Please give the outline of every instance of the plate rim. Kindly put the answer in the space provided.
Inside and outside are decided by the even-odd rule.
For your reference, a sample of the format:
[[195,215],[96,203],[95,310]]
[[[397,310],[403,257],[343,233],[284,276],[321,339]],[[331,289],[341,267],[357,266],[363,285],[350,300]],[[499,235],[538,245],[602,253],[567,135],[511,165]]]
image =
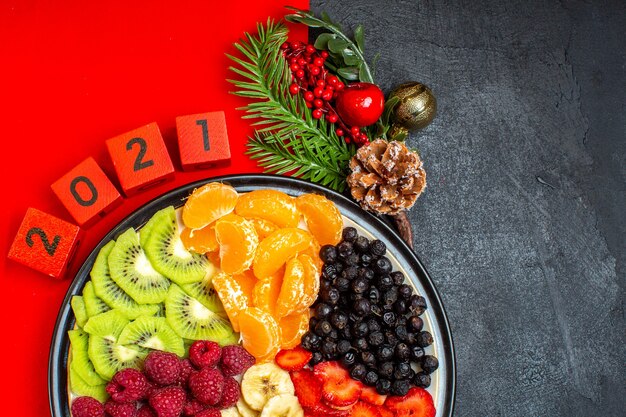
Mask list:
[[[51,413],[52,417],[69,417],[69,405],[64,400],[67,396],[66,384],[67,378],[67,356],[69,341],[65,335],[69,325],[73,324],[74,320],[70,304],[71,298],[84,283],[89,275],[88,269],[93,263],[100,248],[123,230],[130,226],[141,227],[157,209],[173,204],[177,207],[192,190],[209,182],[237,182],[236,188],[256,188],[276,186],[294,189],[299,192],[313,192],[325,194],[335,201],[366,218],[368,223],[382,229],[388,239],[392,239],[403,253],[394,255],[403,257],[414,264],[419,274],[420,283],[429,291],[428,300],[429,309],[434,316],[433,325],[437,327],[443,339],[441,341],[446,361],[445,374],[448,384],[440,395],[444,395],[443,410],[437,409],[437,415],[451,417],[454,411],[456,396],[456,357],[451,328],[441,297],[430,275],[417,255],[384,219],[360,208],[358,204],[344,195],[321,185],[297,178],[268,174],[231,174],[204,178],[172,189],[149,201],[136,209],[111,228],[92,250],[78,270],[66,292],[58,312],[51,340],[48,364],[48,394]],[[171,201],[176,199],[180,200],[178,205]]]

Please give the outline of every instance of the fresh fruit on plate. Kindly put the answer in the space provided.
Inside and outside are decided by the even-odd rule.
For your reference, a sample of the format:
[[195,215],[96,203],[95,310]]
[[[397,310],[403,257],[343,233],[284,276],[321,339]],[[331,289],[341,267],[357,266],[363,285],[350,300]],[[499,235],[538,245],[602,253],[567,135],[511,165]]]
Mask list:
[[262,189],[249,192],[240,196],[235,207],[235,213],[246,218],[260,218],[271,222],[281,228],[293,228],[298,226],[300,219],[300,214],[297,209],[294,199],[290,196],[280,191],[269,189]]
[[423,388],[412,387],[406,395],[399,397],[389,396],[385,402],[385,406],[396,414],[396,416],[403,417],[434,417],[436,412],[431,394]]
[[249,269],[254,259],[256,249],[259,241],[257,233],[252,223],[240,216],[233,214],[229,214],[216,221],[215,226],[215,234],[219,245],[220,267],[224,273],[231,274],[239,274]]
[[251,366],[244,374],[241,384],[243,398],[249,407],[254,410],[262,411],[272,398],[283,394],[294,395],[294,387],[288,372],[282,369],[274,363],[270,362]]
[[330,407],[348,407],[354,405],[360,397],[363,387],[360,382],[352,378],[346,369],[341,366],[338,362],[333,361],[329,362],[322,362],[314,366],[314,375],[322,384],[322,398]]
[[258,359],[268,358],[273,360],[273,356],[277,353],[280,346],[280,329],[274,317],[268,313],[256,307],[249,307],[239,313],[238,318],[242,342],[243,347]]
[[227,184],[212,182],[194,190],[187,200],[182,211],[182,219],[186,227],[193,229],[200,229],[212,223],[221,217],[232,212],[238,199],[238,194],[236,190]]
[[313,244],[314,239],[312,235],[305,230],[297,228],[284,228],[278,230],[271,234],[259,243],[253,263],[253,270],[257,278],[261,279],[270,276],[281,268],[288,260],[299,252],[306,250]]
[[307,365],[310,360],[312,356],[311,352],[304,349],[300,346],[296,346],[295,348],[291,349],[283,349],[276,355],[275,360],[278,365],[283,369],[289,371],[298,371],[303,369],[305,365]]
[[303,215],[308,228],[320,245],[330,244],[335,245],[340,241],[343,228],[343,220],[341,214],[333,202],[323,196],[315,194],[304,194],[296,198],[296,204],[298,209]]

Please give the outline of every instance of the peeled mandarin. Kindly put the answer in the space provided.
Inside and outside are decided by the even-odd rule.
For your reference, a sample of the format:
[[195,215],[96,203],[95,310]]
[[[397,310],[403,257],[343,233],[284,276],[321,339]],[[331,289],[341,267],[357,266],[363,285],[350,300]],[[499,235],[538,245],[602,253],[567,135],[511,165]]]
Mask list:
[[239,331],[238,315],[252,304],[251,293],[248,283],[243,283],[231,275],[221,272],[215,275],[212,280],[212,284],[225,310],[233,328],[236,332]]
[[341,214],[333,202],[323,196],[315,194],[304,194],[296,198],[296,204],[298,209],[303,215],[308,228],[313,235],[322,246],[328,244],[335,245],[341,241],[343,226],[343,220]]
[[185,226],[192,229],[200,229],[212,223],[221,217],[233,211],[237,202],[238,194],[234,188],[225,184],[215,182],[207,184],[194,190],[187,200],[182,211],[182,219]]
[[257,218],[249,218],[248,220],[251,222],[257,233],[259,240],[260,241],[264,239],[269,235],[278,229],[278,226],[268,220]]
[[278,324],[274,318],[268,313],[258,308],[250,307],[240,312],[238,319],[242,342],[243,347],[256,358],[261,358],[266,357],[280,346],[281,334]]
[[304,281],[305,269],[301,261],[296,257],[295,257],[288,260],[285,267],[285,271],[281,288],[276,304],[276,316],[280,318],[289,315],[297,310],[302,302],[302,297],[304,294]]
[[192,229],[185,227],[180,234],[181,239],[186,249],[199,253],[204,253],[216,251],[219,247],[215,234],[214,224],[210,224],[200,229]]
[[261,279],[257,281],[253,291],[253,304],[254,306],[275,316],[276,314],[276,306],[282,285],[284,272],[284,268],[281,268],[272,275],[266,278]]
[[219,245],[220,261],[220,266],[223,271],[228,274],[236,274],[241,273],[250,267],[254,259],[256,250],[258,243],[258,237],[254,228],[251,223],[244,218],[233,214],[229,214],[216,221],[215,226],[215,231],[216,239]]
[[305,250],[311,246],[314,240],[312,235],[308,232],[304,230],[296,228],[286,228],[282,229],[278,229],[267,237],[258,245],[253,263],[253,270],[257,278],[263,278],[271,275],[283,266],[289,258],[293,257],[297,253]]
[[313,239],[312,245],[308,248],[303,251],[299,252],[302,254],[307,254],[314,262],[319,270],[321,271],[322,265],[323,267],[323,262],[319,256],[319,255],[321,248],[320,244],[318,243],[316,239]]
[[279,321],[279,326],[281,329],[281,349],[291,349],[300,344],[301,338],[308,330],[309,324],[309,309],[301,313],[297,313],[282,317]]
[[297,258],[302,264],[304,270],[303,285],[303,291],[301,296],[299,297],[300,301],[295,311],[308,311],[308,308],[316,301],[320,287],[320,278],[321,272],[314,260],[306,254],[300,254]]
[[285,193],[275,190],[266,189],[262,190],[257,190],[241,195],[238,200],[235,207],[235,213],[246,218],[259,218],[267,220],[273,223],[279,227],[297,227],[300,220],[300,214],[297,209],[294,199]]

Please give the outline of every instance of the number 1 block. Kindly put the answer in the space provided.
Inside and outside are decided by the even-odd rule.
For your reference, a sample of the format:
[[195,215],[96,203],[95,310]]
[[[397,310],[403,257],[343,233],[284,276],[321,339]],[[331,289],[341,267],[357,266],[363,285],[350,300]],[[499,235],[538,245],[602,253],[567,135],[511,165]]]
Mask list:
[[142,127],[110,139],[106,143],[122,188],[126,197],[174,178],[174,168],[157,124],[152,123]]
[[227,132],[224,112],[220,111],[176,117],[178,139],[182,168],[186,171],[200,169],[204,169],[215,166],[228,164],[230,160],[230,151]]
[[115,187],[93,158],[90,157],[81,163],[60,179],[53,183],[51,188],[79,225],[87,227],[100,217],[109,212],[122,202],[121,196]]
[[61,278],[66,270],[78,244],[80,236],[80,227],[33,208],[29,208],[26,213],[21,225],[9,251],[8,257],[31,268],[56,278]]

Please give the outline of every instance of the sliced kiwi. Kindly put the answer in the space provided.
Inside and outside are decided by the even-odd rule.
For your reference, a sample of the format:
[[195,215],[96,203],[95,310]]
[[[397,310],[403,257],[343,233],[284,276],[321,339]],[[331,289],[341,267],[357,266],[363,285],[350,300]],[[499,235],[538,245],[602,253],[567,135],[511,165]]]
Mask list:
[[161,302],[167,294],[168,288],[170,283],[168,279],[155,270],[151,264],[139,243],[139,237],[137,233],[133,228],[128,228],[117,240],[108,257],[108,263],[112,280],[126,293],[139,304],[152,304]]
[[97,372],[104,378],[110,380],[118,370],[126,368],[139,368],[148,351],[135,346],[130,346],[122,345],[100,336],[92,334],[89,338],[89,345],[88,350],[89,356]]
[[111,310],[89,318],[83,330],[91,335],[99,336],[111,341],[115,342],[125,327],[128,325],[129,321],[123,314],[116,310]]
[[155,350],[165,351],[174,353],[179,356],[183,356],[185,352],[183,340],[170,326],[164,317],[148,317],[146,316],[138,318],[127,325],[119,336],[118,341],[119,344],[127,345],[131,344]]
[[91,279],[96,295],[113,308],[118,310],[129,319],[134,319],[140,316],[150,316],[155,314],[158,310],[159,306],[155,304],[139,304],[124,291],[111,277],[108,262],[109,256],[115,245],[115,241],[110,241],[100,250],[90,273]]
[[88,355],[89,334],[79,329],[67,331],[71,344],[72,365],[83,381],[90,385],[99,385],[104,384],[107,382],[99,376],[94,367]]
[[209,262],[208,271],[202,281],[185,284],[181,284],[180,287],[189,295],[197,300],[210,310],[225,317],[225,310],[216,292],[211,283],[212,278],[217,268],[210,263]]
[[84,286],[82,294],[85,307],[88,317],[91,317],[111,310],[110,306],[109,306],[101,299],[97,295],[96,296],[92,281],[88,281]]
[[174,208],[170,206],[155,213],[148,221],[144,226],[142,226],[139,232],[140,236],[140,246],[145,247],[149,236],[154,226],[155,225],[167,220],[169,218],[171,210],[174,210]]
[[167,321],[177,334],[182,337],[187,339],[202,340],[212,340],[223,345],[236,338],[232,328],[227,320],[210,310],[197,300],[187,294],[177,284],[172,284],[168,293],[165,303]]
[[83,297],[81,296],[73,296],[70,303],[75,317],[77,326],[82,328],[88,319],[88,316]]
[[151,228],[145,242],[144,248],[148,258],[156,270],[178,284],[182,284],[201,281],[208,272],[209,262],[204,255],[193,253],[187,250],[181,240],[179,234],[175,210],[171,206],[155,214],[157,220],[149,227]]
[[89,396],[94,398],[103,403],[108,399],[108,395],[106,391],[106,384],[92,385],[88,384],[85,380],[81,378],[73,363],[69,366],[69,380],[71,391],[78,396]]

